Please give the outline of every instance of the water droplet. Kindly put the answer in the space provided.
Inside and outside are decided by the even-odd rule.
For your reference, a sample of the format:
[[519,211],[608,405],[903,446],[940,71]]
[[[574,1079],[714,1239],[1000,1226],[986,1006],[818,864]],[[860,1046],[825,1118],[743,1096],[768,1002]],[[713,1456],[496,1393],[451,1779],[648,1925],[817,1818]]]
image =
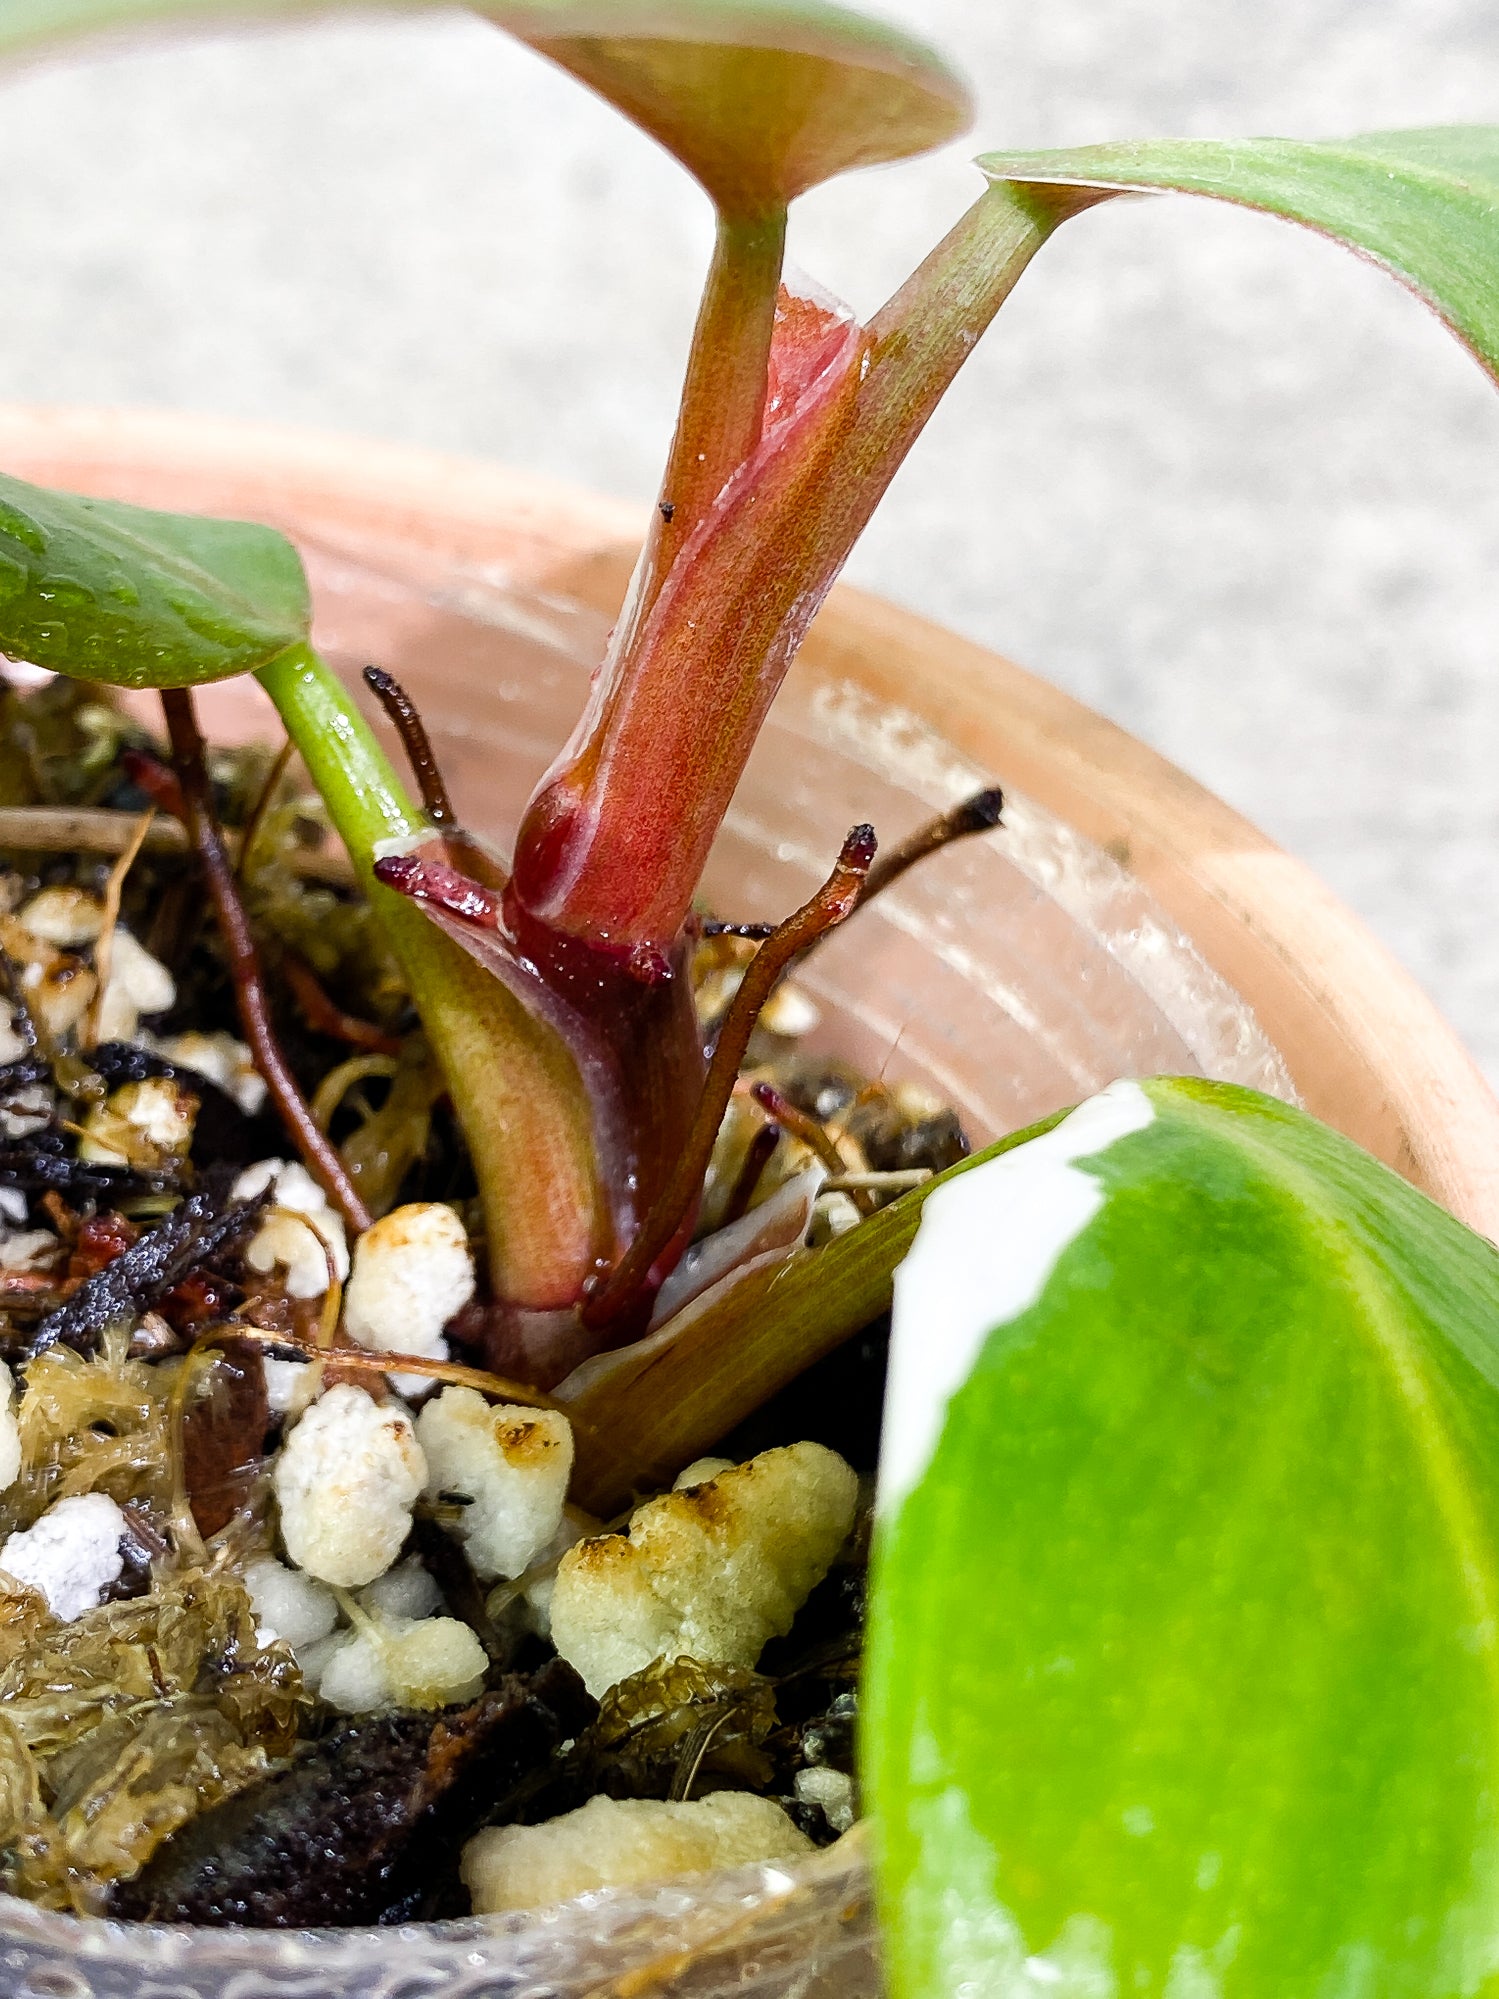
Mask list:
[[0,552],[0,604],[4,604],[24,595],[27,588],[29,573],[25,565]]
[[41,584],[38,593],[42,601],[63,608],[74,608],[91,606],[95,600],[93,591],[85,583],[75,578],[54,574],[46,577]]
[[106,594],[110,600],[129,607],[136,607],[140,601],[139,589],[127,575],[120,574],[111,578],[107,586]]

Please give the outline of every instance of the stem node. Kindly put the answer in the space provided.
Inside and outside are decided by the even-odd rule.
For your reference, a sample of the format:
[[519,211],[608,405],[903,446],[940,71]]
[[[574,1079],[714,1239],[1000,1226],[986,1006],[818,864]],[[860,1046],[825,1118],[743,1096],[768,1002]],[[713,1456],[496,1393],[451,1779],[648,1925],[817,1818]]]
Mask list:
[[580,1316],[590,1329],[631,1332],[655,1290],[655,1266],[686,1229],[711,1158],[714,1143],[758,1016],[783,972],[814,940],[845,919],[856,906],[877,850],[873,827],[862,823],[849,831],[830,876],[812,897],[768,937],[751,962],[720,1027],[697,1109],[676,1167],[624,1255],[607,1276],[588,1285]]

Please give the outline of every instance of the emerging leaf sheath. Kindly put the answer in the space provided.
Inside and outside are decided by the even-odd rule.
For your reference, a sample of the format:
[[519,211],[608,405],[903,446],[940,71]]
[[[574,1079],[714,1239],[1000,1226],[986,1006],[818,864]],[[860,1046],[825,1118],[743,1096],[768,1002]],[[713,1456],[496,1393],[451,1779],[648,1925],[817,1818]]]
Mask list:
[[852,412],[859,342],[855,340],[789,422],[742,468],[678,559],[628,662],[619,662],[604,684],[581,751],[552,776],[531,805],[517,844],[515,888],[533,914],[566,934],[609,941],[613,948],[665,950],[682,929],[711,846],[767,709],[818,602],[808,590],[806,536],[820,506],[819,483],[826,476]]
[[790,416],[735,475],[682,551],[631,647],[603,682],[579,752],[552,776],[533,802],[517,846],[516,887],[532,913],[569,934],[664,950],[685,920],[704,862],[769,705],[808,627],[892,477],[962,364],[1032,257],[1062,218],[1096,197],[996,186],[987,190],[865,332],[853,331]]
[[[659,501],[584,729],[586,745],[573,770],[573,798],[558,786],[529,817],[517,847],[522,876],[552,869],[559,830],[574,856],[588,812],[572,803],[588,772],[598,787],[597,768],[617,727],[611,712],[634,694],[641,676],[636,663],[652,612],[676,560],[729,481],[759,443],[765,413],[768,373],[786,231],[785,204],[757,211],[719,209],[714,250],[693,335],[674,436]],[[547,915],[564,931],[607,942],[623,934],[618,921],[561,906]],[[679,925],[648,941],[667,949]],[[571,823],[559,829],[559,813]]]

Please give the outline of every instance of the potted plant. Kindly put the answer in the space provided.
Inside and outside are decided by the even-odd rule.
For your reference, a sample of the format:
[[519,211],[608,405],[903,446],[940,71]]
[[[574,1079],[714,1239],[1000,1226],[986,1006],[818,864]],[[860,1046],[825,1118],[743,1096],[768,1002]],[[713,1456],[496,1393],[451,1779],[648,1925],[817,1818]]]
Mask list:
[[[879,863],[870,826],[852,827],[821,886],[784,922],[759,924],[706,1048],[688,976],[701,871],[773,696],[854,539],[937,400],[1031,258],[1068,217],[1119,192],[1175,187],[1282,213],[1374,255],[1430,300],[1493,372],[1496,138],[1489,131],[1390,133],[1337,144],[1177,142],[985,162],[988,190],[869,327],[779,281],[786,204],[823,176],[949,137],[967,111],[962,85],[921,46],[833,8],[685,0],[649,7],[538,1],[488,11],[617,103],[680,157],[717,204],[719,232],[658,510],[585,716],[529,804],[504,861],[455,818],[417,711],[386,672],[370,679],[400,730],[422,800],[409,798],[348,691],[313,649],[303,564],[275,531],[0,480],[0,649],[75,680],[162,690],[172,767],[137,755],[132,776],[188,832],[226,944],[244,1036],[311,1177],[364,1245],[376,1234],[361,1188],[278,1043],[190,689],[251,672],[274,702],[348,850],[439,1064],[477,1180],[489,1282],[466,1362],[388,1337],[310,1341],[288,1320],[261,1342],[365,1379],[426,1375],[572,1418],[580,1495],[599,1513],[656,1486],[879,1311],[922,1219],[899,1285],[865,1762],[878,1804],[892,1976],[909,1993],[1133,1978],[1145,1990],[1208,1980],[1252,1992],[1284,1975],[1455,1991],[1485,1956],[1488,1580],[1495,1562],[1493,1251],[1302,1113],[1214,1084],[1128,1084],[910,1189],[813,1251],[794,1200],[778,1241],[728,1222],[683,1259],[757,1018],[781,976],[922,851],[995,823],[987,789]],[[284,1553],[302,1547],[292,1462],[361,1395],[388,1431],[410,1420],[339,1379],[291,1432],[277,1470]],[[179,1235],[231,1216],[201,1193],[116,1258],[179,1276]],[[0,24],[15,42],[124,13],[94,0],[35,0]],[[104,1285],[45,1319],[30,1352],[105,1339]],[[179,1507],[158,1559],[176,1588],[205,1560]],[[46,1794],[13,1778],[19,1832],[45,1843]],[[191,1354],[223,1354],[257,1334],[246,1318],[200,1332]],[[1220,1807],[1224,1744],[1249,1756],[1243,1804]],[[603,1566],[637,1558],[645,1530],[582,1542]],[[761,1109],[817,1149],[806,1115],[768,1084]],[[1305,1868],[1332,1855],[1325,1892],[1308,1908]],[[249,1227],[264,1189],[242,1188],[231,1225]],[[1287,1541],[1274,1490],[1291,1496],[1303,1531]],[[331,1529],[326,1492],[305,1543]]]

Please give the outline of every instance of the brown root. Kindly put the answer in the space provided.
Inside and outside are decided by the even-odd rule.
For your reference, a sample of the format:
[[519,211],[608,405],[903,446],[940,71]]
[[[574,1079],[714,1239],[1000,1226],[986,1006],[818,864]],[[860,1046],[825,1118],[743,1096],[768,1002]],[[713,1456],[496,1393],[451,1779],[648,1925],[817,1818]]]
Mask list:
[[171,741],[182,816],[199,857],[229,962],[242,1029],[283,1121],[311,1175],[335,1203],[355,1234],[367,1229],[372,1221],[333,1144],[319,1128],[276,1039],[256,946],[213,809],[201,735],[191,694],[185,690],[164,690],[162,700]]

